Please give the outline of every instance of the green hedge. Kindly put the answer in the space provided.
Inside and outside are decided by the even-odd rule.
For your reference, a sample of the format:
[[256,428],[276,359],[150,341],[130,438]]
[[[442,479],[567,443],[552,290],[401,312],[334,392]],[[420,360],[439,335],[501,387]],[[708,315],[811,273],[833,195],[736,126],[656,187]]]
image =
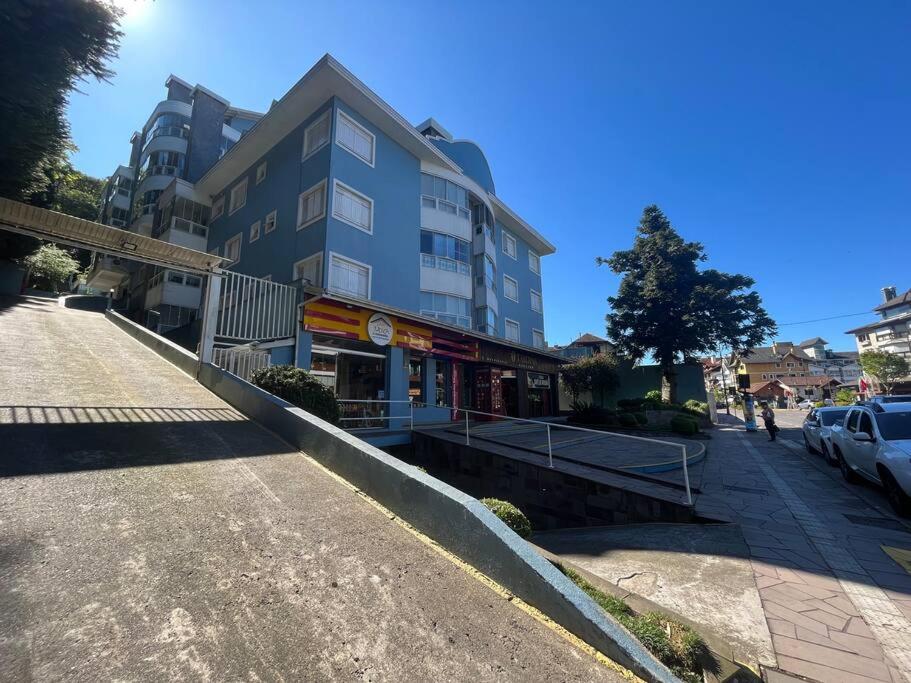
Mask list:
[[634,412],[633,415],[636,421],[639,426],[644,426],[648,424],[648,420],[647,415],[643,412]]
[[627,428],[635,428],[639,425],[635,417],[632,413],[624,412],[618,414],[617,417],[619,421],[620,426]]
[[495,514],[495,515],[522,538],[526,538],[531,535],[532,529],[531,524],[527,517],[516,507],[508,502],[493,498],[484,498],[479,501]]
[[707,402],[701,402],[694,399],[690,399],[683,404],[683,408],[690,413],[695,414],[701,417],[708,417],[709,411]]
[[698,422],[691,416],[681,414],[673,417],[670,422],[671,430],[676,433],[687,435],[696,434],[699,430]]
[[333,424],[339,424],[339,408],[333,392],[303,369],[288,365],[276,365],[254,371],[252,377],[252,383],[256,386],[304,410]]

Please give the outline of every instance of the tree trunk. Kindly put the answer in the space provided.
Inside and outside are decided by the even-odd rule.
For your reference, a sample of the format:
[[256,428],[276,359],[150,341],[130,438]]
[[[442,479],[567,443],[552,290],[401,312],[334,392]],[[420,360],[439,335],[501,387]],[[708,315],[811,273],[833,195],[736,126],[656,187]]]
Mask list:
[[670,403],[677,403],[677,375],[673,360],[669,362],[665,361],[661,361],[662,383],[661,387],[662,397],[662,401]]

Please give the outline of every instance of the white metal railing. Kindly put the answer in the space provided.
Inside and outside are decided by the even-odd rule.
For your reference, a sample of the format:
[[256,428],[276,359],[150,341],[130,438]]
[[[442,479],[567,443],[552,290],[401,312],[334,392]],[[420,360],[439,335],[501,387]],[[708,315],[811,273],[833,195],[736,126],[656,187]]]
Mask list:
[[[389,421],[398,420],[406,420],[410,430],[414,430],[414,412],[415,406],[434,408],[452,411],[453,418],[450,422],[461,421],[457,417],[459,412],[464,413],[465,445],[471,445],[470,429],[470,415],[475,415],[513,422],[540,425],[546,428],[548,466],[553,469],[553,453],[552,430],[557,429],[596,434],[602,436],[608,436],[648,443],[679,449],[681,453],[681,461],[687,505],[693,504],[689,478],[686,445],[674,442],[607,431],[561,424],[555,424],[547,421],[513,417],[469,409],[438,405],[406,400],[375,400],[337,399],[339,404],[365,404],[369,405],[386,404],[410,404],[408,415],[397,415],[349,416],[340,418],[340,422],[363,421]],[[580,464],[591,464],[583,461],[572,460]]]
[[267,351],[261,351],[249,348],[213,348],[213,364],[249,382],[255,370],[269,367],[271,363],[271,354]]
[[421,265],[424,267],[459,273],[471,277],[471,265],[448,257],[421,253]]
[[226,270],[222,282],[215,336],[230,339],[245,341],[258,341],[291,337],[295,334],[297,305],[297,289],[291,286],[274,283],[268,280]]

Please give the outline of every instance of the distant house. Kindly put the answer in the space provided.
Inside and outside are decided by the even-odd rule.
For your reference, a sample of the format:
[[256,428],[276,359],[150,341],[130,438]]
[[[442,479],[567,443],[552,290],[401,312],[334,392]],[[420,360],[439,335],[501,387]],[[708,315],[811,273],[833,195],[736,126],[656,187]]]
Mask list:
[[856,386],[863,372],[859,362],[859,353],[855,351],[836,351],[826,348],[828,342],[820,337],[814,337],[798,344],[800,348],[811,357],[809,368],[811,375],[826,375],[835,379],[839,380],[840,384]]
[[[855,335],[858,352],[878,350],[900,355],[911,361],[911,288],[900,295],[894,286],[882,287],[882,303],[872,310],[879,315],[880,320],[847,331],[846,333]],[[897,392],[911,391],[911,375],[893,389]],[[875,385],[874,378],[867,377],[868,383]]]
[[586,333],[581,335],[569,344],[565,346],[553,346],[549,350],[565,358],[575,360],[605,353],[612,353],[615,347],[607,340],[590,333]]
[[788,377],[777,380],[788,393],[798,401],[805,399],[820,401],[826,398],[834,398],[834,394],[841,383],[836,379],[828,376],[811,375],[800,377]]
[[768,347],[758,347],[735,358],[733,362],[734,371],[738,375],[748,375],[750,384],[771,380],[792,377],[804,377],[810,375],[810,365],[813,359],[799,347],[788,341],[779,341]]
[[786,390],[779,380],[767,380],[754,383],[751,383],[749,391],[755,399],[762,401],[771,401],[783,405],[786,401],[787,394]]

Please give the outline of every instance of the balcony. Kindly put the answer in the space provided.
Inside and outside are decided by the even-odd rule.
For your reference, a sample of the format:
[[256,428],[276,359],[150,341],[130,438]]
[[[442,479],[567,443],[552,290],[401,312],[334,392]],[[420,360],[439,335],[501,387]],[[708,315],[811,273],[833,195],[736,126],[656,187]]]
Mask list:
[[208,227],[173,215],[170,225],[165,225],[162,231],[161,226],[152,233],[153,237],[169,243],[200,251],[206,251]]
[[145,296],[145,309],[151,309],[163,304],[193,309],[199,309],[201,297],[201,277],[173,271],[163,271],[149,279]]
[[420,254],[420,289],[423,290],[456,295],[465,298],[472,298],[472,270],[470,264],[445,257],[426,254]]
[[107,291],[118,286],[129,276],[129,272],[121,259],[110,255],[96,254],[90,270],[86,278],[86,285],[96,290]]

